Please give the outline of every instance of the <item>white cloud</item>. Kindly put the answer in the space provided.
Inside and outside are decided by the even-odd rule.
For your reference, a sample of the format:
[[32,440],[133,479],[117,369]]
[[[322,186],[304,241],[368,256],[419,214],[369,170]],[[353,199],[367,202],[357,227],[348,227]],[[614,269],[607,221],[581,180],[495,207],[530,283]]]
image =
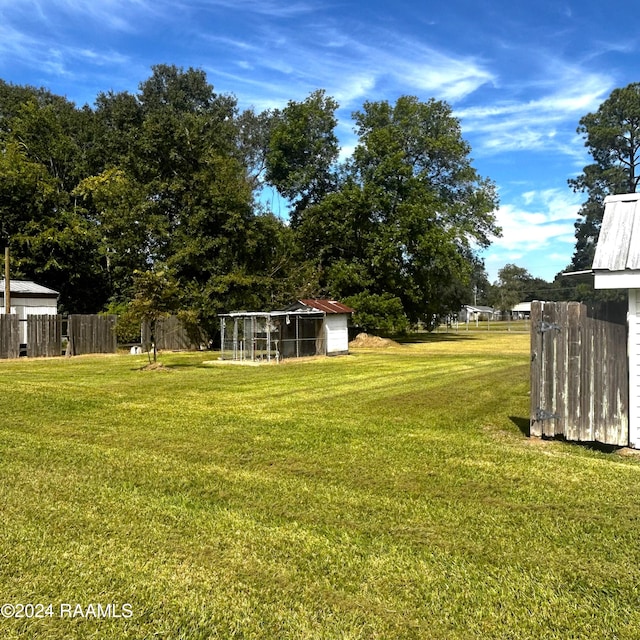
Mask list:
[[[548,60],[549,76],[541,83],[535,77],[530,80],[530,85],[502,87],[500,91],[514,94],[513,98],[486,105],[466,107],[456,110],[455,115],[461,119],[465,134],[475,136],[474,153],[492,155],[513,151],[540,151],[551,150],[564,155],[572,156],[577,164],[584,161],[584,152],[582,142],[576,143],[575,131],[581,117],[587,113],[597,109],[615,83],[611,76],[574,65],[568,65],[557,59]],[[522,100],[521,96],[527,96],[534,92],[539,98]]]
[[503,228],[503,236],[495,240],[493,246],[498,249],[519,250],[523,251],[542,250],[551,244],[559,242],[573,244],[575,240],[574,233],[574,225],[580,207],[579,196],[557,189],[550,189],[542,191],[529,191],[522,194],[520,202],[503,204],[496,215],[498,224]]

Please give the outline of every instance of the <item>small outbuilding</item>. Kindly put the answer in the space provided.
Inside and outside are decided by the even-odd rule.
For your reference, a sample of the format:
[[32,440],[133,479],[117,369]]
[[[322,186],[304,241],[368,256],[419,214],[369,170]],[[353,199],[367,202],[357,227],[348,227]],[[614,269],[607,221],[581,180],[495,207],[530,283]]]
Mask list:
[[596,289],[628,289],[628,337],[629,381],[629,446],[640,449],[640,193],[625,194],[605,198],[605,210],[592,267],[594,275],[594,285]]
[[490,320],[494,319],[497,313],[493,307],[480,305],[463,305],[458,315],[458,320],[461,322],[477,322],[483,320]]
[[339,355],[348,354],[348,321],[354,310],[335,300],[301,299],[283,309],[269,312],[250,312],[244,311],[220,314],[221,346],[221,360],[262,362],[279,361],[286,358],[325,355]]
[[[56,315],[59,293],[56,291],[31,281],[10,279],[11,306],[10,313],[17,314],[19,319],[21,340],[23,344],[27,344],[27,317],[39,315]],[[5,306],[5,279],[0,279],[0,293],[1,313],[6,313]]]
[[515,305],[511,310],[511,315],[512,319],[529,319],[531,314],[531,302],[522,302]]

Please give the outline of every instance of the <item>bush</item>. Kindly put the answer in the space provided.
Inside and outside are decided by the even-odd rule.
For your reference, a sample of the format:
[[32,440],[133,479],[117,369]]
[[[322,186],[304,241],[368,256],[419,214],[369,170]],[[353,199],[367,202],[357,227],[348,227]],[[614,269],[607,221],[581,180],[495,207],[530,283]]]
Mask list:
[[402,303],[399,298],[388,293],[374,294],[365,291],[342,300],[346,304],[356,310],[353,316],[353,323],[367,333],[398,334],[408,331],[409,323],[404,311]]

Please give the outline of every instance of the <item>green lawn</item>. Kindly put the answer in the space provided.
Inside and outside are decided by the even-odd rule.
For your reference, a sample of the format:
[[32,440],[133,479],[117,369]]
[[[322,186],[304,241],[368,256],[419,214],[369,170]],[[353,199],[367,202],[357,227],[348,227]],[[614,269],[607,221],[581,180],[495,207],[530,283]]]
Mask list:
[[[67,359],[0,361],[0,508],[0,604],[37,603],[53,606],[43,618],[0,618],[1,638],[185,638],[376,638],[457,639],[484,638],[640,638],[640,459],[557,442],[532,441],[527,438],[529,345],[527,334],[461,333],[376,351],[358,351],[347,357],[256,367],[202,364],[213,354],[165,354],[161,358],[171,371],[140,371],[147,359],[129,355]],[[109,605],[124,618],[91,619],[91,605]],[[60,616],[60,605],[81,605],[85,617]]]

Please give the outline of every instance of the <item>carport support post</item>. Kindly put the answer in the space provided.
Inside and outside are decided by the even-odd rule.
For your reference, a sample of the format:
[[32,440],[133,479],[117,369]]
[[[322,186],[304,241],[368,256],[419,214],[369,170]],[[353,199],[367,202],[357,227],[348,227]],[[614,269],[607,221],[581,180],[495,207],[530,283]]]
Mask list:
[[11,314],[11,305],[10,282],[10,251],[8,245],[5,249],[5,297],[4,295],[5,303],[5,314]]
[[220,359],[224,361],[224,354],[225,336],[226,320],[224,317],[220,319],[221,329],[221,340]]

